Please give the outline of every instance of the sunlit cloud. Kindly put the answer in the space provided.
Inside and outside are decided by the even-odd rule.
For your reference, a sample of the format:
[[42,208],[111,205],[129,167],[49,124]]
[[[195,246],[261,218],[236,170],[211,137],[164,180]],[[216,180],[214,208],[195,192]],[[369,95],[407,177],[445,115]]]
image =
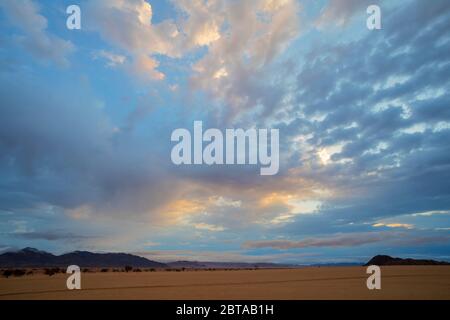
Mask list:
[[414,227],[414,226],[410,224],[394,223],[376,223],[372,225],[374,226],[372,227],[383,227],[394,228],[398,228],[413,229]]

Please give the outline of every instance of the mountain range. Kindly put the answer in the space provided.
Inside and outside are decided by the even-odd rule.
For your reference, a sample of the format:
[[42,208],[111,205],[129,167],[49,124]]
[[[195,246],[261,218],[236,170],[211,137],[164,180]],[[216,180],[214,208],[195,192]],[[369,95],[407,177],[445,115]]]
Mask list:
[[[220,262],[179,261],[164,263],[153,261],[143,257],[125,253],[94,253],[86,251],[76,251],[60,255],[56,255],[36,249],[28,247],[18,251],[0,254],[0,267],[5,268],[36,267],[66,267],[70,265],[77,265],[81,267],[122,267],[129,266],[137,268],[165,268],[178,269],[182,268],[191,269],[206,269],[210,268],[223,269],[270,268],[285,268],[300,267],[296,265],[269,263]],[[450,265],[450,263],[432,260],[421,260],[396,258],[385,255],[377,255],[364,265],[376,265],[380,266],[391,265]],[[344,266],[359,265],[361,264],[346,263],[344,264],[329,264],[329,266]]]
[[374,257],[371,260],[365,264],[365,266],[372,265],[382,266],[397,265],[450,265],[450,263],[449,262],[430,260],[418,259],[414,259],[406,258],[408,259],[397,258],[385,255],[378,255]]
[[70,265],[77,265],[81,267],[123,267],[128,265],[133,267],[152,268],[164,268],[169,267],[165,264],[154,261],[135,255],[123,253],[94,253],[86,251],[76,251],[60,255],[54,255],[50,253],[32,248],[26,248],[15,252],[7,252],[0,255],[0,267],[66,267]]
[[172,268],[188,268],[205,269],[209,268],[224,269],[234,269],[257,268],[262,268],[266,269],[273,268],[283,268],[298,267],[298,265],[287,264],[269,263],[257,263],[235,262],[220,262],[204,261],[200,262],[196,261],[177,261],[173,262],[166,263]]
[[224,268],[233,268],[237,269],[252,268],[273,268],[292,267],[292,265],[269,263],[249,263],[227,262],[208,262],[186,261],[179,261],[164,263],[153,261],[146,258],[130,254],[122,253],[94,253],[86,251],[76,251],[60,255],[54,255],[50,253],[33,248],[28,247],[18,251],[0,254],[0,267],[7,268],[32,267],[66,267],[70,265],[77,265],[81,267],[120,267],[129,266],[139,268],[165,268],[178,269],[182,268],[193,269]]

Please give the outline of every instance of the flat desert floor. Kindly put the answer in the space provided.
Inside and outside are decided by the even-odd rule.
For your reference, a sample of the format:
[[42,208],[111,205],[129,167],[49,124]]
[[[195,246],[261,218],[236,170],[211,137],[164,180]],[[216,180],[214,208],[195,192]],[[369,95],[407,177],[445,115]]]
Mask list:
[[365,267],[308,267],[296,269],[274,269],[217,271],[152,272],[108,273],[81,273],[81,290],[66,290],[67,274],[59,274],[51,277],[44,275],[34,275],[15,278],[0,278],[0,299],[180,299],[184,300],[195,299],[344,299],[441,299],[450,300],[450,266],[392,266],[381,268],[381,290],[368,290],[366,286],[367,273]]

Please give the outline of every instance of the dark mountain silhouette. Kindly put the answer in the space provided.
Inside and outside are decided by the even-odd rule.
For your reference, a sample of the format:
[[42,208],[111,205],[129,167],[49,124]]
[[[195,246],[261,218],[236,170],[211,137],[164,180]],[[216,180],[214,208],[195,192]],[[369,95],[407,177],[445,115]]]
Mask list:
[[207,264],[201,262],[195,261],[176,261],[174,262],[170,262],[166,264],[168,264],[170,268],[188,268],[195,269],[208,268]]
[[234,262],[214,262],[184,261],[177,261],[173,262],[168,262],[169,267],[174,268],[186,268],[205,269],[209,268],[224,269],[236,269],[257,268],[280,268],[297,267],[293,265],[270,263],[256,263]]
[[206,269],[210,268],[223,269],[267,268],[277,268],[296,267],[292,265],[270,263],[219,262],[182,261],[178,261],[166,263],[162,263],[154,261],[135,255],[123,253],[94,253],[86,251],[76,251],[60,255],[54,255],[50,253],[32,248],[25,248],[19,251],[0,254],[0,267],[7,268],[32,267],[66,267],[73,264],[82,267],[120,267],[129,266],[143,268],[167,268]]
[[0,255],[0,267],[66,267],[73,264],[82,267],[123,267],[127,265],[132,267],[153,268],[166,268],[167,265],[134,255],[122,253],[95,253],[84,251],[77,251],[57,256],[50,253],[32,248],[25,248],[16,252],[8,252]]
[[365,266],[372,265],[376,265],[381,266],[386,265],[450,265],[450,263],[448,262],[439,261],[431,260],[427,260],[409,259],[411,258],[405,259],[392,257],[385,255],[378,255],[373,257],[370,261],[365,264]]

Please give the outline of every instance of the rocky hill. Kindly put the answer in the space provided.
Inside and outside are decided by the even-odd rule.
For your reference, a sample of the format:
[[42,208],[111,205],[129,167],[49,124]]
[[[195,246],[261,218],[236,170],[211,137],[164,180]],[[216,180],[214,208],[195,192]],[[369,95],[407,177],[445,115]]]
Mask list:
[[365,264],[365,266],[372,265],[384,266],[393,265],[450,265],[450,263],[441,261],[429,260],[422,260],[414,259],[406,258],[408,259],[397,258],[385,255],[378,255],[373,257],[370,261]]

